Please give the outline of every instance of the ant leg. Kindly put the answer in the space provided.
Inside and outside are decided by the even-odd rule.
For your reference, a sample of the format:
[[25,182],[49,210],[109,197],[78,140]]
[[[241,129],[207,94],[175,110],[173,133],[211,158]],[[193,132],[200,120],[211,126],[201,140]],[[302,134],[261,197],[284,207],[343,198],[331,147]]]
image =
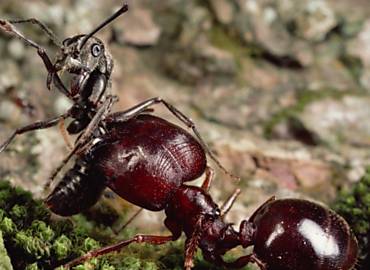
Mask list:
[[6,148],[16,136],[30,131],[34,131],[35,130],[48,128],[57,125],[60,120],[65,118],[69,116],[69,115],[70,114],[66,113],[59,116],[43,121],[38,121],[23,127],[16,129],[13,133],[4,143],[0,145],[0,153],[6,149]]
[[50,91],[51,82],[53,82],[57,89],[66,96],[73,101],[73,97],[72,96],[62,82],[60,78],[56,72],[56,70],[45,50],[45,49],[33,41],[27,38],[12,25],[9,21],[0,19],[0,28],[4,31],[12,34],[16,36],[22,40],[28,45],[34,47],[39,55],[43,61],[46,68],[48,72],[47,87]]
[[234,192],[223,204],[220,209],[220,216],[223,217],[228,213],[235,201],[241,192],[241,190],[239,188],[234,191]]
[[85,144],[89,139],[101,122],[109,113],[114,103],[118,101],[118,97],[116,96],[111,95],[106,98],[106,99],[94,116],[91,120],[89,124],[86,128],[82,134],[78,139],[75,144],[76,144],[75,148],[79,147],[81,145]]
[[205,172],[205,179],[201,187],[204,191],[208,192],[213,181],[214,177],[214,170],[210,167],[207,165]]
[[142,235],[140,234],[135,236],[131,239],[122,241],[115,244],[91,251],[80,257],[62,266],[67,269],[68,269],[89,259],[97,257],[102,255],[121,250],[123,247],[127,246],[132,243],[146,243],[154,245],[159,245],[164,244],[170,241],[173,241],[173,236],[162,236],[146,235]]
[[70,140],[70,138],[67,131],[65,127],[64,120],[65,119],[60,119],[60,122],[59,120],[58,125],[60,132],[61,133],[64,140],[69,150],[72,150],[73,148],[72,144]]
[[162,103],[171,113],[188,127],[192,129],[195,135],[204,149],[211,158],[224,173],[239,181],[241,179],[228,171],[221,164],[205,142],[200,134],[193,121],[188,117],[180,111],[177,108],[166,101],[159,97],[155,97],[142,102],[131,108],[125,111],[112,114],[109,121],[126,121],[136,116],[141,113],[146,109],[151,106],[155,104]]
[[193,258],[196,251],[197,250],[201,234],[202,234],[202,225],[204,218],[204,216],[200,215],[195,226],[195,228],[190,238],[186,239],[185,246],[185,257],[184,266],[185,270],[190,270],[194,267]]
[[251,261],[257,264],[261,270],[266,270],[267,268],[267,267],[266,263],[264,263],[259,259],[257,257],[254,253],[251,256]]
[[221,264],[227,268],[241,268],[245,266],[249,263],[256,263],[260,269],[261,270],[266,270],[266,264],[264,263],[255,256],[255,254],[249,254],[251,255],[246,255],[239,258],[232,262],[225,262],[221,256],[217,255],[216,260],[214,260]]
[[9,20],[9,23],[13,24],[28,23],[30,23],[39,26],[43,32],[45,32],[52,41],[56,46],[60,47],[61,45],[60,41],[58,39],[51,29],[47,27],[44,23],[40,22],[38,19],[32,18],[28,18],[30,19],[11,20]]

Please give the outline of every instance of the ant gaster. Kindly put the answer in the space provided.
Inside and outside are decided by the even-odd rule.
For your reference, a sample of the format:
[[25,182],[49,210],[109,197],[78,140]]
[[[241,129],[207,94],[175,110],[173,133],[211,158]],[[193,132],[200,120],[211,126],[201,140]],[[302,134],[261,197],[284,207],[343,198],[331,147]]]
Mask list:
[[[77,35],[66,39],[61,43],[46,25],[34,18],[22,20],[0,20],[0,29],[16,36],[32,47],[36,48],[39,55],[43,61],[48,73],[46,84],[48,89],[53,85],[74,103],[66,113],[44,121],[39,121],[17,129],[0,147],[1,154],[16,136],[34,130],[48,128],[62,122],[68,118],[73,118],[67,129],[68,134],[79,134],[74,146],[70,153],[52,175],[49,182],[54,179],[57,174],[73,155],[81,153],[90,147],[95,136],[105,132],[104,119],[110,112],[113,105],[119,98],[109,93],[111,86],[110,78],[113,67],[113,59],[102,41],[93,35],[128,10],[128,4],[123,4],[121,8],[97,27],[91,33],[84,35]],[[191,128],[205,151],[224,172],[232,176],[220,163],[210,150],[200,135],[193,122],[176,108],[161,98],[155,97],[140,103],[128,110],[120,113],[116,121],[125,121],[147,111],[152,111],[151,106],[160,103],[164,105],[170,112],[187,126]],[[14,25],[19,23],[31,23],[40,27],[59,48],[54,65],[51,61],[45,50],[38,44],[24,36]],[[69,89],[65,87],[58,74],[63,71],[67,71],[71,76],[71,81]]]

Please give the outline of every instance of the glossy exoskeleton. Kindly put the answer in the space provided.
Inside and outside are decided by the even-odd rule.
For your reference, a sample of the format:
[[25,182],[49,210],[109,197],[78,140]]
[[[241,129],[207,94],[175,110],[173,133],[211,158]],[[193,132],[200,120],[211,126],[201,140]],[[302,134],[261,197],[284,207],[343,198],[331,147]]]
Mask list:
[[[193,267],[193,257],[198,247],[206,260],[216,265],[231,268],[240,268],[251,262],[257,264],[261,270],[349,270],[355,265],[357,256],[357,242],[348,225],[338,214],[317,204],[305,200],[291,199],[276,200],[272,198],[255,211],[249,219],[241,222],[238,232],[233,225],[224,221],[224,216],[228,212],[240,191],[239,189],[219,208],[208,193],[212,175],[209,171],[202,187],[190,186],[183,184],[202,174],[206,167],[205,156],[201,146],[183,130],[153,115],[142,114],[123,123],[115,122],[113,117],[107,123],[107,133],[99,137],[99,142],[94,145],[87,154],[76,161],[82,181],[92,180],[91,188],[108,186],[121,197],[143,208],[154,211],[165,211],[166,217],[164,224],[172,234],[167,236],[137,235],[131,239],[90,252],[64,266],[68,268],[94,257],[118,250],[132,243],[147,243],[159,245],[178,239],[184,231],[186,237],[184,267],[188,270]],[[67,209],[76,209],[73,202],[65,202],[63,198],[73,186],[70,181],[62,181],[45,201],[52,211],[62,214],[70,214]],[[225,253],[238,246],[245,248],[254,246],[252,253],[241,257],[232,262],[225,262],[222,257]],[[77,169],[72,169],[67,175],[76,173]],[[91,198],[96,199],[92,191]]]

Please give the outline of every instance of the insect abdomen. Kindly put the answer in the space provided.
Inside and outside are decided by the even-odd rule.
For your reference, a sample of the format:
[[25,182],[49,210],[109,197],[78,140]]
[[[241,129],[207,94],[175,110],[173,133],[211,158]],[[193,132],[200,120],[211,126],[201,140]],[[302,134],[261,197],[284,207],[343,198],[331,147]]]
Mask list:
[[97,172],[93,172],[85,160],[78,160],[73,168],[69,170],[58,184],[47,198],[45,202],[53,213],[63,216],[68,216],[76,214],[88,209],[97,202],[105,187],[104,175],[103,176]]

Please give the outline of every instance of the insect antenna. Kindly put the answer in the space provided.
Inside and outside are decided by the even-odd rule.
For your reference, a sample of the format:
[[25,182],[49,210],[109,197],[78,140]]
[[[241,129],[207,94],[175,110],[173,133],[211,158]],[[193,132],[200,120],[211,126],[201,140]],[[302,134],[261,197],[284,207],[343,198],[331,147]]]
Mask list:
[[127,3],[123,3],[122,7],[116,12],[111,16],[104,21],[92,31],[84,37],[84,38],[81,42],[79,49],[81,50],[82,48],[90,37],[91,37],[111,22],[124,13],[128,11],[128,5]]

